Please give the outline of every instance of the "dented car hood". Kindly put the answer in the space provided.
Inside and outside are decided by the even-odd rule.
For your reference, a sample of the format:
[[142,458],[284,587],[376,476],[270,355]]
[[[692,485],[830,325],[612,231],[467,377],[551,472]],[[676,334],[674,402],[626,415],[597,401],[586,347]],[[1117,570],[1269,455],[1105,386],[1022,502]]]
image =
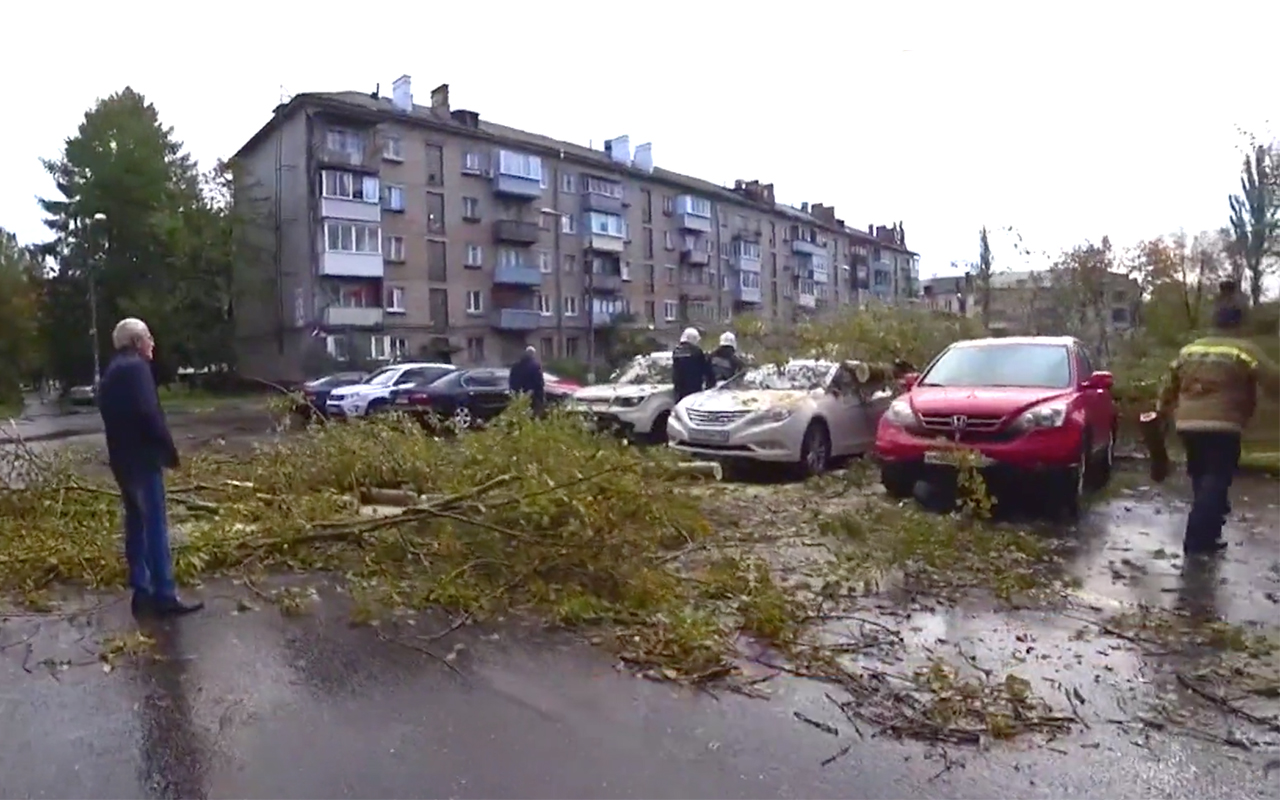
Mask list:
[[792,408],[813,402],[822,394],[822,390],[754,390],[714,389],[697,394],[692,395],[681,402],[681,406],[688,409],[711,411],[761,411],[774,408]]
[[673,391],[673,386],[669,384],[649,383],[651,384],[611,384],[592,386],[580,389],[573,393],[573,398],[581,402],[592,403],[608,402],[620,397],[644,397],[665,391]]

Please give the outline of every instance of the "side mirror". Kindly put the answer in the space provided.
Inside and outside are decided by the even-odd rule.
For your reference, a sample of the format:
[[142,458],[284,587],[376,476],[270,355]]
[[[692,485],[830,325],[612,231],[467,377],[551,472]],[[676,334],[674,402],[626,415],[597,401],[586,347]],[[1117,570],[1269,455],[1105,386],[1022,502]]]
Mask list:
[[900,382],[904,390],[909,390],[917,384],[920,378],[920,374],[915,372],[910,372],[905,374],[900,378]]
[[1095,371],[1084,383],[1084,388],[1088,389],[1103,390],[1110,390],[1114,384],[1114,378],[1112,373],[1107,371]]

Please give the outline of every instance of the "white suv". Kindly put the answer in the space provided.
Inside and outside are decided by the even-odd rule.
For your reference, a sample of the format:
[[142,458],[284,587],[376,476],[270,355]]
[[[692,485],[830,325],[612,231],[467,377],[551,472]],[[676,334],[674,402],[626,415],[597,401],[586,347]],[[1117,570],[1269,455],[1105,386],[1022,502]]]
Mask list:
[[627,434],[657,442],[666,442],[666,424],[674,404],[674,390],[672,378],[672,352],[664,351],[635,357],[630,363],[613,374],[607,384],[591,386],[580,389],[573,394],[573,407],[590,416],[599,427],[618,429]]
[[424,362],[412,362],[386,366],[369,375],[363,383],[334,389],[327,399],[325,410],[327,415],[334,418],[345,418],[360,417],[390,408],[390,397],[392,390],[398,386],[430,382],[458,369],[450,364]]

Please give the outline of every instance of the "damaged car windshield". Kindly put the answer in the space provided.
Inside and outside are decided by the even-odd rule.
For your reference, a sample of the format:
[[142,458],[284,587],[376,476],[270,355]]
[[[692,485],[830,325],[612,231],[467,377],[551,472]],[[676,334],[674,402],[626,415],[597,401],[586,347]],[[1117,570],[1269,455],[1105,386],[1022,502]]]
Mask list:
[[721,388],[733,390],[759,390],[808,391],[823,388],[833,365],[826,362],[792,362],[782,366],[770,364],[749,370],[727,381]]
[[633,359],[631,363],[614,373],[609,381],[614,384],[667,384],[673,382],[671,361],[650,356],[640,356]]
[[946,387],[995,387],[1068,388],[1071,384],[1069,348],[1059,345],[1033,344],[983,345],[954,347],[942,355],[920,380],[918,385]]

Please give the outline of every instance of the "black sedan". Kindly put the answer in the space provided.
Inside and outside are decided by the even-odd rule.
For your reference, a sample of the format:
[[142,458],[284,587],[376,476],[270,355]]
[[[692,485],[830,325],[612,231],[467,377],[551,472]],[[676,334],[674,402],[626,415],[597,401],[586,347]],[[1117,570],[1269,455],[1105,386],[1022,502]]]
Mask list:
[[[394,410],[410,414],[425,423],[435,420],[451,421],[457,428],[471,428],[492,419],[502,413],[512,401],[509,386],[509,368],[476,368],[456,371],[430,383],[400,387],[392,391],[392,403]],[[546,393],[548,405],[564,401],[569,395],[550,386]]]
[[300,390],[305,402],[295,411],[300,415],[312,418],[319,416],[324,416],[326,403],[330,394],[334,389],[362,383],[368,375],[363,372],[340,372],[314,379],[303,384]]

